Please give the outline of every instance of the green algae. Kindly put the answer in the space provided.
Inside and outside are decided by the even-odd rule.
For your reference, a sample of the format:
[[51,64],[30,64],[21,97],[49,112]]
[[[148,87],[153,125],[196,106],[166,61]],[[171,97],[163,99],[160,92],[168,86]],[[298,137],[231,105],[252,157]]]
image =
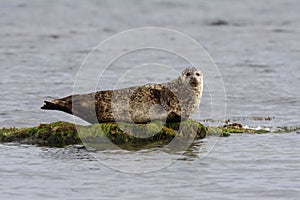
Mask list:
[[[216,136],[227,137],[235,133],[243,133],[260,134],[269,133],[270,131],[263,129],[253,129],[245,127],[238,123],[227,124],[221,127],[207,127],[196,121],[192,120],[187,120],[180,123],[178,122],[170,122],[166,124],[162,124],[160,121],[156,121],[146,124],[122,123],[102,123],[85,126],[81,125],[76,125],[72,123],[60,121],[48,124],[41,124],[35,127],[27,128],[4,128],[0,129],[0,142],[18,142],[28,144],[33,144],[41,146],[58,147],[63,147],[67,145],[83,144],[92,148],[99,149],[108,149],[115,148],[115,145],[122,149],[141,149],[157,147],[161,147],[168,144],[176,137],[185,138],[195,140],[202,139],[208,136]],[[283,128],[278,131],[272,131],[273,133],[282,132],[282,130],[287,130],[287,128]]]
[[217,136],[226,137],[230,136],[232,134],[240,134],[244,133],[253,134],[261,134],[270,133],[270,131],[265,129],[259,129],[247,128],[242,125],[242,124],[237,123],[233,123],[231,124],[227,124],[221,127],[207,127],[208,131],[207,135]]
[[237,123],[234,123],[225,125],[221,128],[222,130],[222,134],[229,134],[230,136],[230,133],[245,133],[260,134],[269,133],[270,131],[263,129],[256,129],[246,128],[242,126],[242,124]]
[[207,133],[207,128],[200,123],[192,120],[188,120],[181,123],[177,122],[171,123],[164,125],[160,122],[154,122],[147,124],[113,123],[103,123],[86,126],[80,125],[76,125],[72,123],[60,121],[48,124],[40,124],[39,126],[28,128],[4,128],[0,129],[0,142],[18,142],[28,144],[34,144],[42,146],[57,147],[63,147],[67,145],[82,144],[88,144],[88,146],[99,148],[99,145],[103,149],[107,148],[113,144],[121,148],[130,149],[136,149],[160,146],[167,144],[176,136],[183,137],[189,137],[194,136],[195,139],[201,139],[205,137]]
[[78,126],[78,131],[83,143],[87,146],[98,150],[101,149],[115,149],[116,146],[122,149],[140,149],[157,147],[161,147],[167,144],[172,141],[174,137],[190,137],[194,136],[193,139],[201,139],[206,136],[207,130],[201,123],[190,120],[181,123],[175,122],[164,125],[160,122],[154,122],[146,124],[117,123],[106,123],[96,124],[89,126]]
[[0,129],[0,142],[18,142],[28,144],[35,144],[43,146],[57,147],[61,147],[72,144],[79,144],[82,142],[78,136],[75,125],[71,123],[65,122],[57,122],[49,124],[41,124],[38,126],[30,128],[4,128]]

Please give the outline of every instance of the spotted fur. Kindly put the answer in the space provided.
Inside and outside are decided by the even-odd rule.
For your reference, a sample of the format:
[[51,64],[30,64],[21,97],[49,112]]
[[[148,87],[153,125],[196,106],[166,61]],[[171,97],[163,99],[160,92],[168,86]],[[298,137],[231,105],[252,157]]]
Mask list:
[[203,76],[201,72],[195,68],[189,68],[184,70],[178,78],[170,82],[159,84],[150,84],[121,89],[100,91],[94,93],[84,94],[76,94],[63,98],[50,101],[45,101],[45,105],[41,109],[59,110],[79,117],[90,123],[107,122],[111,122],[120,121],[125,122],[146,123],[155,120],[180,121],[189,117],[199,106],[203,88]]

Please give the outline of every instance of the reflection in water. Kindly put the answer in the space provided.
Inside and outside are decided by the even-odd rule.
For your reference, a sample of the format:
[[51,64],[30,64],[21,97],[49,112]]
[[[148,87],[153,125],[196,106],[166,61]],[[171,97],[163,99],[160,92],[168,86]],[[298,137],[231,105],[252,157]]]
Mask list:
[[[126,150],[122,149],[118,150],[100,150],[102,151],[92,149],[88,150],[82,145],[71,145],[64,148],[55,148],[41,147],[41,151],[40,155],[42,158],[66,160],[72,160],[76,159],[88,161],[96,161],[94,154],[102,154],[113,155],[120,154],[122,155],[129,154],[137,157],[142,154],[147,154],[155,156],[155,152],[156,153],[160,151],[164,151],[165,153],[172,154],[178,157],[179,160],[188,160],[190,161],[200,157],[206,153],[205,149],[206,142],[202,140],[196,140],[184,151],[174,151],[166,149],[162,149],[161,147],[151,147],[147,149],[143,149],[133,150],[135,149]],[[19,146],[18,143],[7,144],[10,145],[15,145]],[[28,145],[20,145],[24,147],[26,146],[33,147]]]
[[41,149],[42,151],[40,154],[41,157],[51,159],[67,160],[71,160],[78,159],[88,161],[95,161],[95,158],[88,152],[84,146],[80,145],[72,145],[64,148],[48,148],[44,147]]
[[206,144],[206,142],[202,140],[195,140],[191,145],[183,154],[179,159],[182,160],[186,160],[191,161],[198,158],[202,157],[202,154],[206,154],[207,153],[203,150],[205,149],[204,147]]

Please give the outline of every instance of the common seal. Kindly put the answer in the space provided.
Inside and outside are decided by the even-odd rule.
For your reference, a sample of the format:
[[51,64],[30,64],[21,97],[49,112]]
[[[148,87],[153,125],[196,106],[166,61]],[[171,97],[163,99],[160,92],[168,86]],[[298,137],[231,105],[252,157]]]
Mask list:
[[181,73],[179,77],[169,82],[158,84],[149,84],[114,90],[107,90],[86,94],[77,94],[68,96],[63,98],[50,101],[44,101],[45,104],[40,108],[51,110],[58,110],[77,116],[90,123],[113,122],[117,121],[141,123],[146,123],[155,120],[180,121],[180,120],[187,119],[199,106],[203,88],[203,76],[202,72],[195,68],[187,68]]

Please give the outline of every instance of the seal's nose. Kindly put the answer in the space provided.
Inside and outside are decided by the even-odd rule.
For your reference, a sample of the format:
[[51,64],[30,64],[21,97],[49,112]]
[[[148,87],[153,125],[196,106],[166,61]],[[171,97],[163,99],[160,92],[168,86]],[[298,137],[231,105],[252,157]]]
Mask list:
[[191,77],[189,83],[193,86],[197,86],[198,85],[197,78],[195,77]]
[[191,81],[197,81],[196,77],[192,76],[191,79]]

